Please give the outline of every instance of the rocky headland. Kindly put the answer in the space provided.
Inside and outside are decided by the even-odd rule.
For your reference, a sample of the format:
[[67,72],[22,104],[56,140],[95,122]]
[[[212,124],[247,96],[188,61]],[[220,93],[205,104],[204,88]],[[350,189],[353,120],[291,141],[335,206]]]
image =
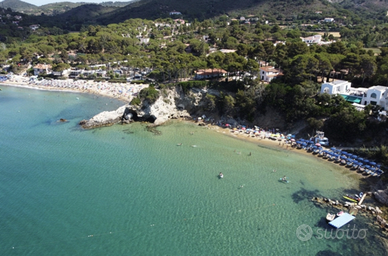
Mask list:
[[[205,116],[211,120],[224,122],[233,125],[242,124],[251,125],[248,121],[220,114],[216,109],[212,108],[208,98],[206,97],[208,94],[220,97],[220,92],[216,90],[192,88],[189,92],[185,93],[178,87],[170,89],[164,89],[160,90],[160,95],[154,103],[150,104],[147,100],[143,100],[140,105],[133,105],[127,104],[114,111],[105,111],[100,113],[88,120],[83,120],[79,123],[83,128],[88,129],[109,126],[118,123],[129,123],[135,121],[144,121],[154,125],[161,125],[171,119],[185,119],[192,120],[193,118]],[[265,114],[259,116],[254,121],[262,127],[274,127],[283,129],[287,126],[280,114],[268,108]]]

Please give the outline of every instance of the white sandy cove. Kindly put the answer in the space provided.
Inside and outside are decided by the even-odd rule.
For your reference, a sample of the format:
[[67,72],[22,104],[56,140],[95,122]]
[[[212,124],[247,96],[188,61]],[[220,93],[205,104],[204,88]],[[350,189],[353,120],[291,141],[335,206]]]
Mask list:
[[123,83],[97,82],[92,81],[88,80],[75,80],[71,79],[61,80],[50,80],[32,81],[27,77],[13,75],[11,78],[4,82],[0,82],[0,84],[11,86],[21,87],[28,88],[44,90],[55,90],[75,92],[89,93],[96,94],[103,96],[112,97],[126,102],[130,102],[134,96],[135,96],[144,88],[148,87],[148,84],[137,84]]

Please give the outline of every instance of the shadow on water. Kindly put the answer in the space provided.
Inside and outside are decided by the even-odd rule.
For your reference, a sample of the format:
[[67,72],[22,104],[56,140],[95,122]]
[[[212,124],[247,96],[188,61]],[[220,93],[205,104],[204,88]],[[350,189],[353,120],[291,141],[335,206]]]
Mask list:
[[269,147],[262,145],[258,145],[258,147],[268,150],[270,150],[278,152],[282,152],[285,150],[283,149],[278,149],[273,147]]
[[303,188],[302,188],[291,195],[292,199],[295,203],[298,203],[302,201],[307,199],[308,200],[312,198],[312,197],[317,195],[321,193],[320,192],[319,190],[307,190]]
[[126,134],[134,134],[134,132],[129,129],[126,129],[122,131]]
[[147,125],[145,128],[145,130],[154,134],[155,135],[162,135],[162,132],[158,130],[157,131],[157,126]]
[[330,250],[323,250],[325,251],[320,251],[315,255],[318,256],[340,256],[344,255]]

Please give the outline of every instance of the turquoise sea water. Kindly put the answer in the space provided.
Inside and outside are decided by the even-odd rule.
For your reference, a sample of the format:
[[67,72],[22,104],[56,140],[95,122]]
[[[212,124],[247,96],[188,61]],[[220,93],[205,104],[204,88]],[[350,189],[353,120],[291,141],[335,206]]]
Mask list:
[[[144,124],[119,125],[93,130],[83,130],[77,125],[80,120],[88,118],[104,110],[112,110],[123,104],[115,100],[83,94],[40,91],[7,87],[0,92],[0,255],[336,255],[382,255],[386,253],[378,241],[379,232],[369,228],[366,220],[359,216],[352,222],[359,229],[368,228],[365,239],[330,239],[318,237],[318,229],[330,231],[324,220],[327,210],[315,206],[310,200],[312,196],[326,196],[339,199],[346,189],[358,189],[357,175],[348,170],[316,157],[299,154],[293,151],[241,141],[190,123],[176,122],[158,128],[162,135],[146,132]],[[301,241],[296,234],[297,228],[303,224],[309,225],[315,234],[307,241]],[[291,183],[285,184],[278,181],[285,174]],[[225,174],[223,179],[216,178],[220,170]],[[61,118],[68,119],[67,123],[56,122]]]

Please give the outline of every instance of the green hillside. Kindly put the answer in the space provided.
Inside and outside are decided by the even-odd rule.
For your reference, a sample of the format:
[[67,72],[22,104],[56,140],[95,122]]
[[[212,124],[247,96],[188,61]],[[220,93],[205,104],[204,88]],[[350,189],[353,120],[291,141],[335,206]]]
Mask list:
[[5,8],[10,8],[15,11],[20,11],[18,12],[29,10],[33,10],[39,8],[35,5],[31,4],[18,0],[2,0],[4,1],[0,2],[0,7]]

